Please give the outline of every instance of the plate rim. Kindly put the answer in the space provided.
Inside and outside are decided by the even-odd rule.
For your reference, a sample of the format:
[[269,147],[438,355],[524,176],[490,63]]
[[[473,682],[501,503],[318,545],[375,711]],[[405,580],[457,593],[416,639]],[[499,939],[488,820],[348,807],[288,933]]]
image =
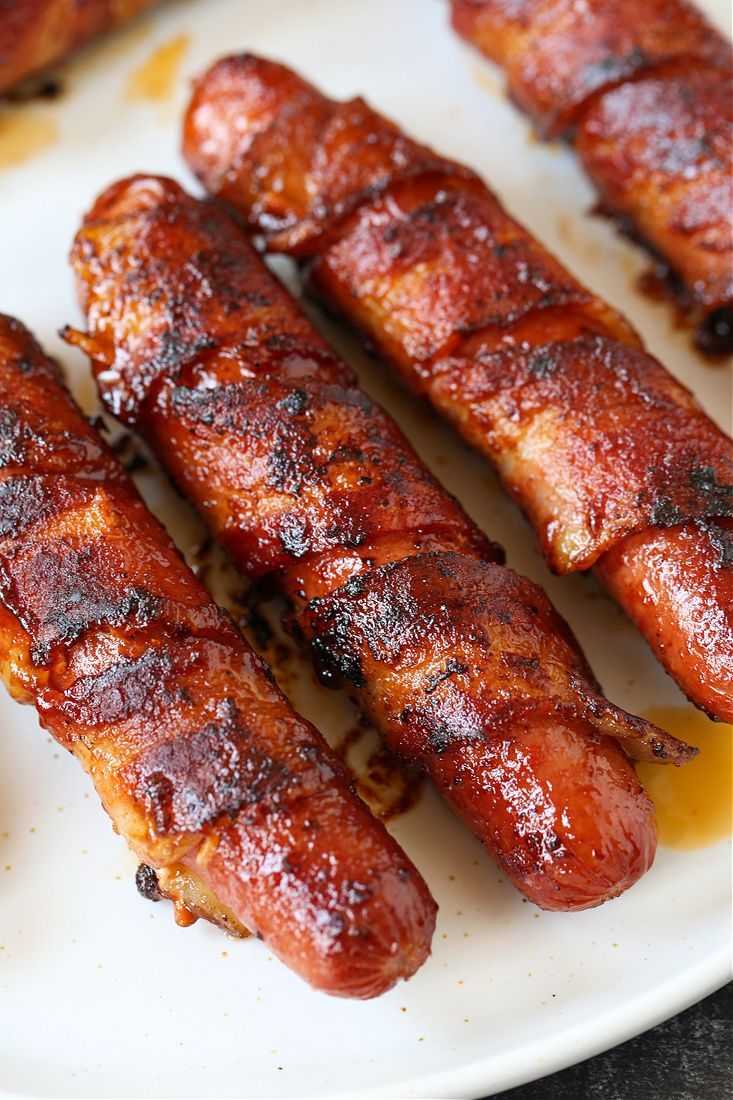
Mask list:
[[[620,1005],[600,1018],[600,1034],[594,1035],[599,1029],[599,1017],[563,1030],[533,1043],[526,1051],[535,1066],[520,1070],[512,1069],[509,1063],[516,1060],[516,1047],[512,1047],[502,1058],[508,1064],[506,1069],[496,1071],[497,1057],[476,1059],[459,1067],[429,1073],[417,1079],[411,1078],[381,1086],[350,1092],[322,1092],[330,1100],[354,1100],[405,1097],[439,1097],[443,1100],[480,1100],[500,1092],[543,1079],[613,1048],[668,1020],[722,988],[732,980],[730,949],[733,945],[729,939],[728,945],[667,982],[636,998],[625,1008]],[[0,1100],[40,1100],[42,1093],[9,1091],[3,1087],[0,1091]],[[547,1048],[560,1046],[563,1052],[544,1055]],[[538,1059],[542,1061],[542,1073],[535,1073]],[[630,1009],[627,1019],[621,1019],[625,1009]]]
[[[540,1080],[618,1046],[668,1020],[720,989],[733,979],[731,956],[733,938],[729,936],[726,945],[702,959],[698,963],[632,1000],[588,1021],[559,1030],[522,1048],[526,1057],[525,1068],[516,1068],[518,1046],[512,1046],[499,1060],[495,1056],[473,1060],[453,1069],[428,1073],[418,1079],[410,1078],[377,1088],[333,1094],[346,1100],[411,1096],[427,1098],[440,1097],[449,1100],[480,1100],[500,1092]],[[541,1072],[536,1072],[538,1061],[542,1062]]]
[[[391,1080],[365,1088],[322,1090],[310,1094],[345,1100],[363,1100],[367,1097],[392,1098],[405,1096],[459,1098],[472,1100],[538,1080],[604,1052],[673,1017],[723,986],[733,978],[730,931],[725,943],[710,950],[701,949],[682,971],[672,970],[664,980],[624,1001],[575,1023],[562,1024],[562,1018],[548,1016],[547,1033],[527,1043],[522,1041],[520,1029],[502,1052],[476,1056],[475,1051],[464,1056],[446,1051],[446,1068],[433,1069],[418,1076]],[[31,1100],[45,1095],[33,1089],[33,1082],[24,1082],[26,1092],[0,1084],[0,1100],[21,1097]],[[160,26],[176,23],[176,5],[161,5]],[[554,249],[572,270],[581,271],[571,253]],[[190,189],[191,181],[179,159],[176,174]],[[513,209],[511,194],[503,190],[504,201]],[[120,1096],[116,1091],[100,1091],[96,1095]],[[661,321],[664,331],[671,330],[671,322]],[[711,0],[704,0],[704,11],[710,12]],[[600,273],[604,265],[602,260],[595,265]],[[81,166],[80,175],[85,178],[86,166]],[[209,1096],[206,1091],[192,1095]],[[486,988],[487,999],[494,995]],[[252,1093],[236,1093],[244,1098]],[[138,1091],[137,1096],[152,1096]],[[89,1091],[80,1095],[95,1095]],[[280,1095],[270,1092],[262,1095]]]

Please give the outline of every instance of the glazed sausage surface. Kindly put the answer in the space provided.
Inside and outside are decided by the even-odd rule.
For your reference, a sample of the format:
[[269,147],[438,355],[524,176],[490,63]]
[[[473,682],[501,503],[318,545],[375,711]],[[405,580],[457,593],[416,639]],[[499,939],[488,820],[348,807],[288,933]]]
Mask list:
[[143,435],[245,574],[275,579],[292,604],[291,628],[309,647],[325,683],[344,685],[402,759],[423,766],[515,884],[531,899],[546,908],[571,909],[594,905],[623,891],[649,867],[655,848],[654,812],[626,755],[680,763],[688,756],[684,746],[606,701],[568,628],[536,586],[501,565],[501,555],[425,468],[391,419],[358,387],[351,372],[324,343],[223,207],[191,198],[170,180],[139,177],[116,184],[98,199],[78,235],[71,255],[90,331],[66,335],[91,355],[101,395],[108,408]]
[[[582,286],[514,219],[474,173],[416,144],[360,100],[334,103],[282,65],[250,56],[224,59],[209,70],[197,87],[185,123],[184,152],[209,191],[234,204],[269,249],[307,260],[312,284],[331,306],[360,326],[388,362],[497,468],[507,489],[533,523],[549,565],[560,573],[594,567],[689,697],[712,715],[729,720],[733,714],[733,570],[730,528],[723,521],[733,512],[733,454],[730,441],[698,407],[692,395],[646,352],[626,321]],[[690,615],[687,573],[704,579],[705,598]],[[646,571],[628,567],[632,551],[646,562]],[[711,541],[704,528],[709,522],[717,533]]]
[[55,63],[93,39],[123,24],[160,0],[45,0],[0,0],[0,95],[7,93],[27,77],[35,74]]
[[0,315],[0,657],[4,677],[14,697],[35,704],[42,725],[83,763],[116,827],[145,864],[158,872],[153,888],[236,932],[255,931],[285,963],[318,989],[342,996],[371,997],[409,976],[428,956],[436,906],[419,874],[391,837],[350,789],[350,777],[316,730],[291,708],[260,659],[190,571],[164,531],[147,510],[126,473],[63,388],[57,370],[21,324]]
[[568,137],[601,196],[601,207],[666,265],[669,289],[700,328],[697,342],[702,351],[720,352],[733,349],[733,69],[730,46],[694,5],[684,0],[602,0],[581,4],[565,0],[452,0],[453,25],[459,33],[506,70],[509,93],[544,135]]

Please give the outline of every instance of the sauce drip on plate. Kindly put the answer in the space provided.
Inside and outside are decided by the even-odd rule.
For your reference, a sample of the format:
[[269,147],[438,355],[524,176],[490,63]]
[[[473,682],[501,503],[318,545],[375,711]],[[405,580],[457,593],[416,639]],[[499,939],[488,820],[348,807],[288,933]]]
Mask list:
[[160,46],[145,62],[132,72],[127,86],[127,98],[132,99],[142,99],[160,101],[168,99],[172,93],[175,85],[180,63],[190,43],[189,35],[183,34]]
[[56,123],[46,113],[39,113],[31,106],[24,108],[13,108],[0,112],[0,170],[19,166],[29,160],[54,142],[57,136]]
[[358,794],[367,803],[374,814],[383,820],[389,820],[409,811],[419,800],[425,776],[421,770],[400,765],[396,759],[382,744],[377,734],[366,719],[359,719],[352,728],[344,734],[336,749],[354,777]]
[[652,764],[639,764],[637,771],[656,806],[660,844],[679,849],[690,849],[704,847],[731,835],[733,822],[733,727],[727,724],[714,722],[692,707],[658,707],[645,712],[644,716],[664,729],[700,749],[699,755],[683,768],[662,767]]

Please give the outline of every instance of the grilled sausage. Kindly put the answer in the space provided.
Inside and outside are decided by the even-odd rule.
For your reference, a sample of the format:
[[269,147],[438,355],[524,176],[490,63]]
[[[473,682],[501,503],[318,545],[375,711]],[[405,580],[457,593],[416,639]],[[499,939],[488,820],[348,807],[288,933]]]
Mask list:
[[20,323],[0,315],[0,661],[13,696],[36,705],[42,725],[85,766],[114,825],[148,867],[159,869],[152,887],[237,932],[255,931],[284,962],[318,989],[342,996],[372,997],[413,973],[428,955],[436,908],[422,879],[398,846],[350,789],[348,774],[315,729],[292,710],[262,662],[188,569],[161,526],[147,510],[126,473],[63,389],[57,370]]
[[31,76],[59,61],[93,39],[123,24],[160,0],[82,0],[4,0],[0,0],[0,95],[7,93],[27,77]]
[[243,231],[222,207],[190,198],[171,180],[140,177],[115,184],[97,200],[78,235],[71,255],[90,332],[65,334],[91,355],[102,399],[111,411],[142,434],[245,574],[275,579],[292,604],[291,629],[308,646],[326,683],[344,685],[402,760],[422,766],[526,897],[549,909],[585,908],[618,894],[647,870],[655,849],[654,813],[626,754],[680,763],[689,750],[649,724],[626,714],[604,699],[569,629],[536,586],[502,566],[500,554],[428,472],[392,421],[361,389],[256,254]]
[[601,196],[601,207],[635,238],[644,242],[667,267],[669,288],[700,328],[697,342],[702,351],[718,352],[733,349],[733,70],[730,45],[688,0],[598,0],[585,4],[553,0],[452,0],[453,25],[459,33],[506,70],[509,93],[544,135],[568,137]]
[[197,87],[185,121],[184,154],[210,192],[231,202],[264,239],[264,248],[309,260],[311,283],[327,302],[363,329],[389,363],[498,469],[506,488],[532,521],[550,567],[561,573],[596,566],[600,578],[634,620],[661,661],[693,702],[717,718],[733,719],[733,552],[729,518],[733,509],[733,461],[730,440],[706,417],[689,392],[649,355],[625,320],[583,287],[510,216],[477,176],[414,142],[360,100],[335,104],[285,67],[253,57],[233,57],[214,64]]

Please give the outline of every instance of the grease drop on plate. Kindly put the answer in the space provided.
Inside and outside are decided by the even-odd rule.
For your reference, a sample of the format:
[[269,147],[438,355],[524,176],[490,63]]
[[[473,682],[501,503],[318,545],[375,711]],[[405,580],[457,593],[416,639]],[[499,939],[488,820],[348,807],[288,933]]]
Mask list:
[[170,97],[175,85],[179,66],[190,43],[190,35],[181,34],[161,46],[142,64],[131,73],[127,88],[127,98],[162,101]]
[[382,745],[378,736],[366,719],[360,719],[343,736],[336,749],[356,781],[357,792],[376,816],[383,820],[389,820],[407,812],[416,804],[421,795],[425,773],[414,768],[400,765],[392,754]]
[[483,91],[495,96],[504,96],[504,86],[502,80],[487,69],[478,65],[472,66],[472,76],[475,84]]
[[645,712],[644,717],[676,736],[699,748],[700,752],[691,762],[679,768],[647,764],[638,765],[638,774],[656,805],[660,845],[681,849],[700,848],[714,843],[731,835],[733,818],[733,727],[729,724],[713,722],[701,712],[689,707],[658,707]]
[[55,123],[47,114],[38,112],[32,106],[24,109],[10,108],[0,114],[0,169],[13,168],[25,163],[53,143],[57,136],[57,128]]

